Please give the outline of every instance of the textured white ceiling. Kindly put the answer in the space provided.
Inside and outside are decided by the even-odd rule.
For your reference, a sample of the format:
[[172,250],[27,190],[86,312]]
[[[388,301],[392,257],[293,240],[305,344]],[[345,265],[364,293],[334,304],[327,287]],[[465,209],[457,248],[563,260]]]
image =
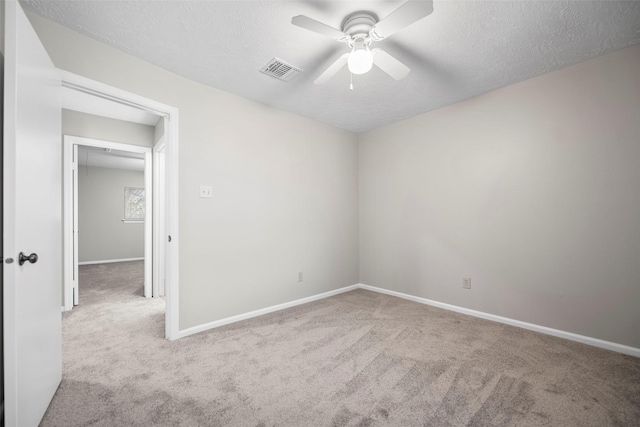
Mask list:
[[[395,81],[375,67],[367,74],[354,77],[355,91],[349,91],[349,73],[345,68],[327,84],[318,87],[312,83],[338,56],[347,51],[345,45],[292,25],[291,17],[303,14],[339,29],[344,17],[353,11],[368,10],[383,18],[402,4],[403,0],[375,1],[168,1],[32,0],[24,2],[25,8],[128,53],[193,80],[354,132],[365,131],[428,111],[640,42],[640,1],[435,1],[433,14],[377,44],[412,68],[409,77]],[[305,70],[290,82],[283,82],[260,73],[260,69],[274,56]]]

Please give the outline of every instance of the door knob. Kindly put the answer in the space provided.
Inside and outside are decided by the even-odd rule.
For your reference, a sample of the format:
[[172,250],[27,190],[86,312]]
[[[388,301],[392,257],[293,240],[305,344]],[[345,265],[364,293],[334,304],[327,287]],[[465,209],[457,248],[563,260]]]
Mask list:
[[38,255],[35,253],[33,253],[28,256],[27,256],[22,252],[20,252],[19,257],[19,265],[23,265],[25,262],[36,263],[38,260]]

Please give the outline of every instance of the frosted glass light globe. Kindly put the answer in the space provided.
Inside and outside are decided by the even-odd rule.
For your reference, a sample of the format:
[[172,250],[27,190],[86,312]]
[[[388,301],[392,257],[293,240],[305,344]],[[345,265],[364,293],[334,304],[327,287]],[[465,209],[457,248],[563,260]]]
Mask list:
[[351,73],[356,74],[363,74],[367,72],[372,68],[373,60],[373,56],[370,50],[366,48],[359,48],[361,49],[356,49],[349,55],[348,62],[348,67]]

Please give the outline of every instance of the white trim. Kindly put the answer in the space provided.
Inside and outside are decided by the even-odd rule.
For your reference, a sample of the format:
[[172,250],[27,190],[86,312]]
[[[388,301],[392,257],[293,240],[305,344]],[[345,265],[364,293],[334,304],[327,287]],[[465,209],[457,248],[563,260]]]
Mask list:
[[182,330],[179,333],[179,338],[181,338],[211,329],[270,313],[292,307],[322,299],[353,290],[358,289],[359,285],[353,285],[342,288],[326,292],[312,296],[273,306],[226,318]]
[[139,261],[143,261],[146,259],[143,257],[138,257],[136,258],[115,259],[107,260],[102,260],[90,261],[78,262],[78,265],[91,265],[98,264],[117,263],[122,262]]
[[640,348],[633,347],[602,340],[569,332],[517,320],[461,307],[407,294],[362,284],[358,284],[358,288],[380,293],[452,311],[521,328],[550,335],[585,344],[621,353],[636,357],[640,357]]
[[165,335],[168,340],[176,340],[179,335],[179,194],[179,109],[96,81],[59,69],[62,79],[63,87],[74,90],[157,114],[163,118],[164,122],[166,153],[166,162],[165,169],[167,186],[166,191],[167,210],[166,215],[166,233],[172,237],[171,243],[167,245],[167,250],[165,254],[166,264],[166,284]]
[[152,113],[164,118],[172,118],[177,109],[167,105],[126,91],[61,69],[58,70],[62,78],[62,87],[77,91],[86,94],[117,103]]
[[178,338],[181,338],[218,327],[296,306],[357,289],[361,289],[388,295],[439,308],[467,315],[501,323],[589,345],[640,358],[640,348],[632,347],[547,327],[504,317],[482,312],[411,295],[362,284],[358,284],[277,305],[222,319],[182,330],[178,334]]
[[146,154],[151,152],[152,148],[150,147],[140,146],[115,142],[93,138],[88,138],[71,135],[63,135],[74,144],[92,147],[107,148],[115,150],[131,152],[141,154]]
[[[71,310],[74,306],[79,304],[79,273],[77,260],[79,260],[79,237],[78,233],[79,227],[79,199],[78,193],[79,185],[78,183],[79,171],[78,145],[72,145],[70,151],[72,152],[68,155],[72,156],[72,168],[71,172],[72,180],[71,187],[67,188],[67,183],[62,182],[65,187],[63,191],[66,193],[69,188],[72,188],[72,229],[72,239],[73,245],[72,250],[73,258],[71,258],[72,277],[71,290],[69,298],[72,302],[68,309]],[[69,149],[65,145],[65,156]],[[63,209],[68,209],[70,205],[65,205]],[[64,235],[69,235],[65,231]],[[64,173],[66,178],[66,170]]]

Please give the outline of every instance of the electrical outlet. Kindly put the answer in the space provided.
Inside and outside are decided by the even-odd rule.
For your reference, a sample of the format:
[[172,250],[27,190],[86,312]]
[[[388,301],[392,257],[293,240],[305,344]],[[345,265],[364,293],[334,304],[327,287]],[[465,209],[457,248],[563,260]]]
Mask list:
[[298,283],[303,282],[303,272],[298,272],[298,280],[296,281],[300,282]]
[[463,278],[463,288],[466,289],[471,289],[471,278]]
[[204,186],[200,186],[200,198],[212,198],[212,186],[206,186],[202,185]]

